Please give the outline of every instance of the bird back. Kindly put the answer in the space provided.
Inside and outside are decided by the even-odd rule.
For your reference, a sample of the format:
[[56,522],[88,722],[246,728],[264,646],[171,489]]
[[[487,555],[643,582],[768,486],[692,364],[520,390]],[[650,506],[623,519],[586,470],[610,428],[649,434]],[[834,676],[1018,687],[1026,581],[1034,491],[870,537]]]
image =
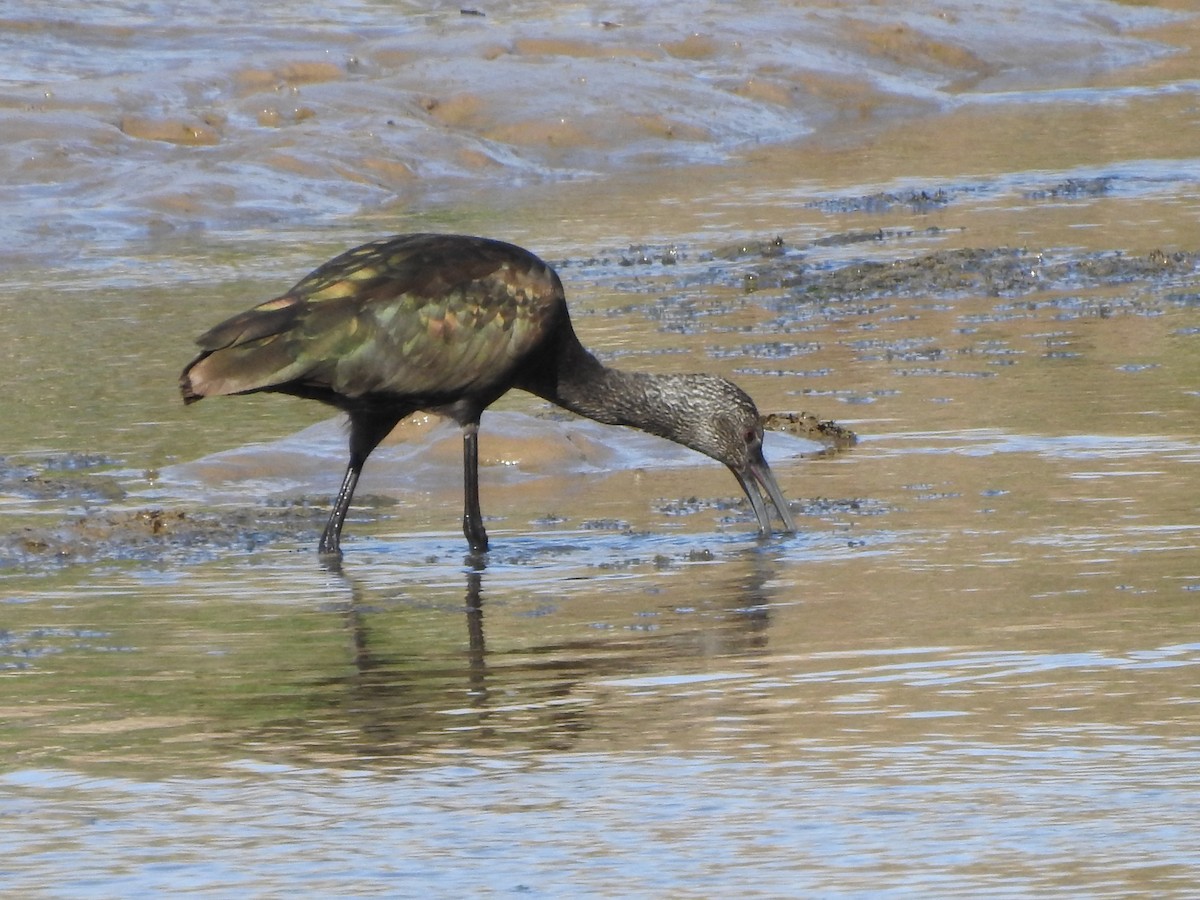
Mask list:
[[566,311],[561,284],[552,269],[535,256],[512,245],[481,238],[420,234],[390,238],[354,248],[313,271],[285,294],[220,323],[197,340],[203,352],[185,370],[180,383],[187,402],[206,396],[269,390],[302,394],[333,402],[371,396],[392,396],[416,407],[436,405],[443,400],[477,392],[491,400],[511,384],[514,371],[544,343]]

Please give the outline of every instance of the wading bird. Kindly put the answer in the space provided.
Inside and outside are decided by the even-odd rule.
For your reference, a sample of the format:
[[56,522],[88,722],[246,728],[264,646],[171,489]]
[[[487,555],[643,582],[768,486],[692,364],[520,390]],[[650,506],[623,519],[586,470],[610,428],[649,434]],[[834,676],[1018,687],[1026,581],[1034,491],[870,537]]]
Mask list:
[[319,545],[321,555],[340,556],[340,534],[360,474],[367,457],[400,420],[421,409],[451,417],[464,429],[465,535],[473,552],[488,549],[478,494],[478,429],[482,411],[511,388],[519,388],[601,423],[630,426],[672,440],[722,462],[732,471],[751,502],[762,534],[770,534],[769,500],[787,532],[796,531],[792,516],[762,452],[763,431],[757,409],[749,396],[728,380],[707,374],[661,375],[622,372],[603,365],[581,345],[572,328],[560,279],[551,267],[523,248],[486,238],[435,234],[410,234],[383,239],[352,249],[322,265],[283,294],[219,324],[196,339],[203,352],[184,369],[179,382],[185,404],[210,396],[273,392],[318,400],[348,413],[350,461]]

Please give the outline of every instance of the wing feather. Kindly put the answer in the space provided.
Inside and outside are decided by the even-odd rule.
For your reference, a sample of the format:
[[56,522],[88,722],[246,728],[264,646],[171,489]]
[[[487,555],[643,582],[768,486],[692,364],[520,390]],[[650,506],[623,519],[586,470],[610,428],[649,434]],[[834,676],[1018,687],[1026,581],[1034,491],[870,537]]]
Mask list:
[[520,248],[487,239],[440,235],[408,235],[362,245],[320,266],[285,294],[220,323],[197,340],[203,352],[185,370],[180,383],[187,402],[204,396],[300,388],[309,395],[330,394],[345,398],[382,395],[432,403],[474,394],[493,395],[508,384],[516,367],[537,348],[557,316],[566,314],[561,285],[550,267]]

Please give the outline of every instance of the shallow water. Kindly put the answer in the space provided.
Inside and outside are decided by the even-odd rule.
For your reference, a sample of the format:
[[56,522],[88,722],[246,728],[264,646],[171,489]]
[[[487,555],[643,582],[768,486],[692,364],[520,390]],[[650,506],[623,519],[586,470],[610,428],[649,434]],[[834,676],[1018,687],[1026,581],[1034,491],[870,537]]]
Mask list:
[[[251,28],[241,7],[171,5],[169,18],[138,4],[17,5],[0,13],[0,151],[6,171],[0,289],[0,676],[0,888],[24,896],[121,896],[185,890],[206,894],[753,896],[1191,896],[1200,847],[1200,552],[1200,352],[1196,20],[1186,9],[1083,2],[1062,13],[1024,4],[658,6],[512,4],[503,8],[341,2],[258,13]],[[554,414],[526,396],[507,398],[483,419],[483,505],[494,547],[483,563],[465,556],[456,429],[424,419],[406,423],[370,462],[346,532],[343,570],[320,568],[314,546],[343,463],[340,425],[310,404],[265,396],[179,405],[174,382],[200,330],[282,289],[328,256],[378,234],[430,228],[488,233],[529,245],[561,270],[581,337],[614,365],[658,371],[714,370],[738,379],[767,411],[808,411],[858,431],[858,446],[838,452],[789,434],[769,434],[767,453],[802,530],[760,541],[734,481],[718,466],[656,440]]]

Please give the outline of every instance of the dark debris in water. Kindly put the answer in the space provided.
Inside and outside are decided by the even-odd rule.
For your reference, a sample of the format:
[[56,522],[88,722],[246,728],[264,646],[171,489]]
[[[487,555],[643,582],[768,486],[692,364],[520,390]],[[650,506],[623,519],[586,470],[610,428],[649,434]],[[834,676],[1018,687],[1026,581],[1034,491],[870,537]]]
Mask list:
[[658,245],[636,244],[607,254],[580,258],[565,258],[554,261],[553,266],[559,270],[574,268],[610,270],[616,268],[623,268],[657,266],[672,266],[687,259],[686,253],[676,245]]
[[632,530],[630,523],[617,519],[589,519],[580,523],[581,530],[594,531],[605,531],[621,533],[630,533]]
[[878,516],[892,511],[892,507],[881,501],[868,498],[825,498],[819,497],[801,502],[798,509],[793,503],[793,511],[802,516],[814,517],[853,516]]
[[280,540],[314,540],[327,513],[315,507],[299,506],[272,509],[256,508],[219,514],[150,508],[132,511],[91,511],[44,526],[25,526],[0,535],[0,568],[39,568],[121,561],[178,563],[207,558],[216,550],[252,550]]
[[793,288],[796,300],[820,300],[852,297],[856,299],[894,295],[938,295],[1015,296],[1044,290],[1075,289],[1110,284],[1160,280],[1196,274],[1197,253],[1155,251],[1143,257],[1116,252],[1057,258],[1048,252],[1016,248],[963,248],[936,251],[917,257],[887,261],[862,261],[824,270],[809,268],[779,274],[779,284]]
[[115,501],[124,497],[124,490],[102,471],[117,464],[114,460],[94,454],[64,453],[38,459],[25,460],[10,458],[0,458],[0,496],[8,496],[37,501],[42,500]]
[[[605,312],[610,315],[643,314],[655,321],[662,332],[699,333],[701,320],[724,315],[740,301],[717,305],[695,298],[696,285],[726,285],[746,295],[773,292],[766,303],[780,312],[783,324],[838,312],[870,316],[894,306],[895,299],[934,298],[944,303],[962,297],[1000,297],[1018,301],[1037,293],[1048,294],[1138,283],[1172,289],[1148,300],[1149,304],[1196,305],[1199,294],[1180,280],[1197,275],[1200,253],[1157,250],[1141,256],[1118,251],[1074,253],[1068,250],[1015,247],[961,247],[936,250],[914,256],[880,259],[880,247],[909,240],[947,239],[952,233],[940,227],[918,229],[900,227],[834,232],[803,242],[791,242],[779,235],[741,241],[708,250],[675,245],[634,245],[589,259],[565,260],[558,264],[596,269],[594,276],[607,279],[624,267],[646,268],[629,281],[614,284],[632,302]],[[1076,196],[1106,191],[1112,179],[1069,180],[1046,190],[1046,197]],[[849,248],[857,244],[872,244],[870,259],[829,258],[827,250]],[[894,200],[948,203],[954,192],[939,192],[894,196]],[[1065,309],[1064,315],[1114,315],[1114,306],[1090,304],[1088,309]],[[1142,298],[1131,297],[1119,303],[1134,312],[1142,311]],[[858,305],[853,311],[845,308],[848,301]],[[1069,297],[1049,301],[1070,303]]]
[[786,252],[786,245],[781,235],[770,239],[746,241],[722,246],[713,251],[706,258],[729,260],[772,258],[782,257]]
[[[811,243],[811,247],[842,247],[865,243],[882,243],[886,241],[910,237],[917,233],[910,229],[889,229],[880,228],[868,231],[852,231],[838,232],[815,240]],[[928,235],[941,234],[944,230],[937,228],[929,228],[920,233]]]
[[675,265],[679,260],[679,252],[676,247],[656,248],[643,245],[638,245],[632,247],[620,256],[618,263],[622,267],[643,266],[658,264],[665,265]]
[[767,430],[783,432],[818,441],[839,449],[855,446],[858,439],[855,432],[831,420],[821,420],[808,412],[790,413],[771,413],[762,416],[763,427]]
[[[820,518],[876,516],[891,512],[891,507],[881,501],[864,498],[828,498],[818,497],[814,498],[789,501],[789,509],[795,516]],[[710,511],[737,514],[727,518],[726,521],[754,521],[754,512],[744,497],[728,498],[700,498],[694,497],[658,500],[654,508],[661,514],[671,516],[684,516]]]
[[296,502],[261,506],[225,512],[194,512],[163,508],[115,509],[127,496],[115,471],[119,461],[95,454],[66,453],[40,458],[0,458],[0,495],[25,500],[12,508],[36,511],[32,524],[28,515],[0,531],[0,569],[55,569],[63,566],[125,561],[178,564],[210,557],[218,550],[251,550],[281,540],[314,540],[327,517],[327,506]]
[[873,194],[847,198],[841,197],[811,202],[808,207],[835,214],[856,213],[878,213],[889,212],[897,208],[902,208],[915,213],[923,213],[949,205],[955,194],[942,188],[932,191],[922,190],[896,192],[877,192]]
[[1091,198],[1107,194],[1116,180],[1112,175],[1092,178],[1069,178],[1062,182],[1047,188],[1034,190],[1026,193],[1026,198],[1035,200]]
[[[961,197],[996,191],[996,186],[980,183],[938,188],[875,192],[871,194],[846,197],[837,196],[811,202],[806,206],[832,214],[881,214],[899,211],[921,214],[943,209]],[[1070,177],[1051,185],[1026,191],[1023,196],[1030,200],[1089,199],[1108,195],[1120,178],[1108,175],[1088,178]]]

